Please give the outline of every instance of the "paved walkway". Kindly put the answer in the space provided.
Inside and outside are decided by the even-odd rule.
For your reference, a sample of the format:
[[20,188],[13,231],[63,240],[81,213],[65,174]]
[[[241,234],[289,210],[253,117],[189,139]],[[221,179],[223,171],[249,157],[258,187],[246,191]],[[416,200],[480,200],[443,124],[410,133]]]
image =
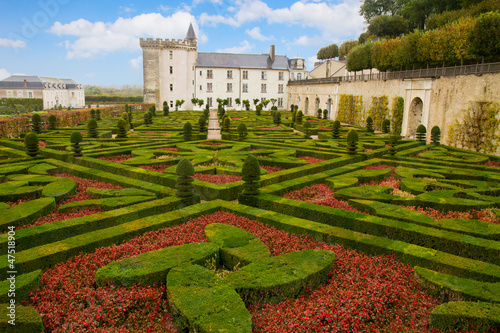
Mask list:
[[221,138],[220,129],[218,119],[217,110],[211,110],[210,113],[208,125],[208,130],[207,139],[216,139],[220,140]]

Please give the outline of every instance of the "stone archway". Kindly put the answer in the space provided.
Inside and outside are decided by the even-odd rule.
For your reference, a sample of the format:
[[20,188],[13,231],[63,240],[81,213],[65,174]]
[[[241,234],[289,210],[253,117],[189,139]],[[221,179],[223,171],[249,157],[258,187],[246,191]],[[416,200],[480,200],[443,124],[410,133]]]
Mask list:
[[409,117],[407,134],[411,138],[415,138],[416,132],[417,127],[422,123],[423,109],[423,101],[418,97],[417,97],[412,100],[412,101],[409,108],[408,118]]

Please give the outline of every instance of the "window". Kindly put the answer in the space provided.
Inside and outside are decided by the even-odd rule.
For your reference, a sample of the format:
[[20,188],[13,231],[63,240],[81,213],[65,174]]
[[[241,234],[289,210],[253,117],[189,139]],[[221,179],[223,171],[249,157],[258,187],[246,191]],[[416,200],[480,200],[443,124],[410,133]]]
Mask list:
[[212,97],[208,97],[210,98],[207,98],[207,104],[210,108],[211,107],[213,106]]
[[170,66],[169,69],[169,73],[172,74],[173,74],[173,66]]
[[232,70],[227,70],[227,79],[231,79],[233,78],[233,74]]
[[248,78],[248,70],[244,70],[242,76],[243,74],[243,79],[247,80]]
[[33,98],[33,92],[29,91],[28,94],[28,98]]
[[248,83],[243,83],[242,86],[242,92],[244,93],[248,93]]
[[200,89],[198,90],[202,91],[202,85],[200,85]]
[[213,79],[213,71],[211,70],[207,70],[207,79]]
[[173,101],[170,101],[170,108],[173,108]]
[[302,73],[297,73],[297,80],[301,80],[302,78]]
[[173,51],[169,51],[169,59],[173,59]]
[[23,92],[21,91],[17,91],[17,98],[23,98]]
[[233,90],[232,83],[227,83],[227,92],[232,92]]
[[232,107],[232,98],[228,97],[227,99],[228,103],[228,107]]
[[282,108],[283,106],[283,98],[278,98],[278,107]]
[[267,71],[262,71],[261,74],[261,79],[263,80],[267,80]]
[[284,93],[284,86],[283,84],[279,84],[278,87],[278,93]]
[[173,84],[170,84],[170,91],[173,91]]
[[8,90],[7,93],[7,97],[9,98],[13,98],[13,91]]
[[284,80],[284,72],[279,72],[279,79],[280,81]]
[[200,76],[202,76],[202,71],[200,69]]
[[72,92],[72,96],[75,96],[75,92]]
[[213,92],[213,84],[211,83],[207,83],[207,92]]
[[267,93],[267,85],[265,84],[261,84],[261,93]]

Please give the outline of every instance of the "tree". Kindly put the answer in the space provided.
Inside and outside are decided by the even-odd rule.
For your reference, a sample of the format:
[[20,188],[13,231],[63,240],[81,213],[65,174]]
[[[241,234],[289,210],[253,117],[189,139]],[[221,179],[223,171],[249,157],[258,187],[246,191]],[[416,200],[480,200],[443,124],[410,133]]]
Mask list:
[[277,99],[275,98],[271,98],[270,101],[272,103],[273,107],[277,101]]
[[256,99],[253,99],[254,106],[255,106],[259,103],[260,99],[258,98],[254,98]]
[[183,127],[183,135],[184,141],[191,141],[192,139],[192,126],[190,122],[186,122]]
[[382,15],[393,15],[400,14],[401,8],[401,4],[402,4],[400,0],[364,0],[362,6],[361,4],[359,13],[364,17],[367,22],[369,22],[377,16]]
[[344,42],[343,42],[339,48],[339,57],[344,57],[348,55],[349,51],[353,48],[358,45],[358,41],[354,40],[349,40]]
[[242,103],[241,102],[240,98],[236,98],[235,101],[235,102],[238,106]]
[[168,116],[169,114],[169,107],[167,101],[164,101],[163,104],[163,110],[164,116]]
[[204,104],[204,100],[202,99],[198,99],[198,106],[202,107]]
[[198,99],[196,98],[192,98],[191,101],[194,107],[195,106],[198,104]]
[[178,108],[182,106],[182,105],[185,101],[182,99],[180,100],[176,100],[176,105],[175,103],[176,109],[177,112]]
[[500,59],[500,12],[496,11],[497,12],[491,12],[480,15],[476,21],[467,38],[473,53],[479,57],[483,57],[487,60],[495,61]]
[[268,105],[270,101],[268,100],[263,100],[262,103],[263,104],[265,108],[267,108],[267,104]]
[[317,54],[317,58],[321,60],[326,59],[330,59],[337,58],[339,55],[339,49],[338,45],[334,43],[320,49]]
[[407,33],[409,28],[408,21],[399,15],[390,16],[388,15],[381,15],[372,19],[367,29],[368,33],[373,36],[385,38],[395,38]]
[[365,69],[369,69],[373,68],[372,61],[373,48],[374,44],[373,42],[367,42],[367,43],[359,45],[353,48],[348,54],[346,67],[348,71],[360,71]]

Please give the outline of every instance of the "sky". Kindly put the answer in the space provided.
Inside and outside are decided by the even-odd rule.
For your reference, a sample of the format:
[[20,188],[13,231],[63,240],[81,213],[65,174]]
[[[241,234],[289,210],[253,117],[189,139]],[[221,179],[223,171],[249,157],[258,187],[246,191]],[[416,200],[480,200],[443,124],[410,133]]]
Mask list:
[[194,26],[198,39],[198,52],[248,53],[253,54],[268,53],[271,44],[276,45],[276,54],[306,59],[308,70],[312,70],[319,48],[334,43],[341,44],[344,40],[355,39],[364,31],[366,25],[359,13],[360,0],[310,0],[290,1],[268,0],[204,0],[170,1],[58,0],[0,0],[2,12],[0,23],[0,80],[14,74],[20,74],[73,79],[82,84],[99,85],[143,85],[142,51],[139,45],[139,38],[184,39],[190,23]]

